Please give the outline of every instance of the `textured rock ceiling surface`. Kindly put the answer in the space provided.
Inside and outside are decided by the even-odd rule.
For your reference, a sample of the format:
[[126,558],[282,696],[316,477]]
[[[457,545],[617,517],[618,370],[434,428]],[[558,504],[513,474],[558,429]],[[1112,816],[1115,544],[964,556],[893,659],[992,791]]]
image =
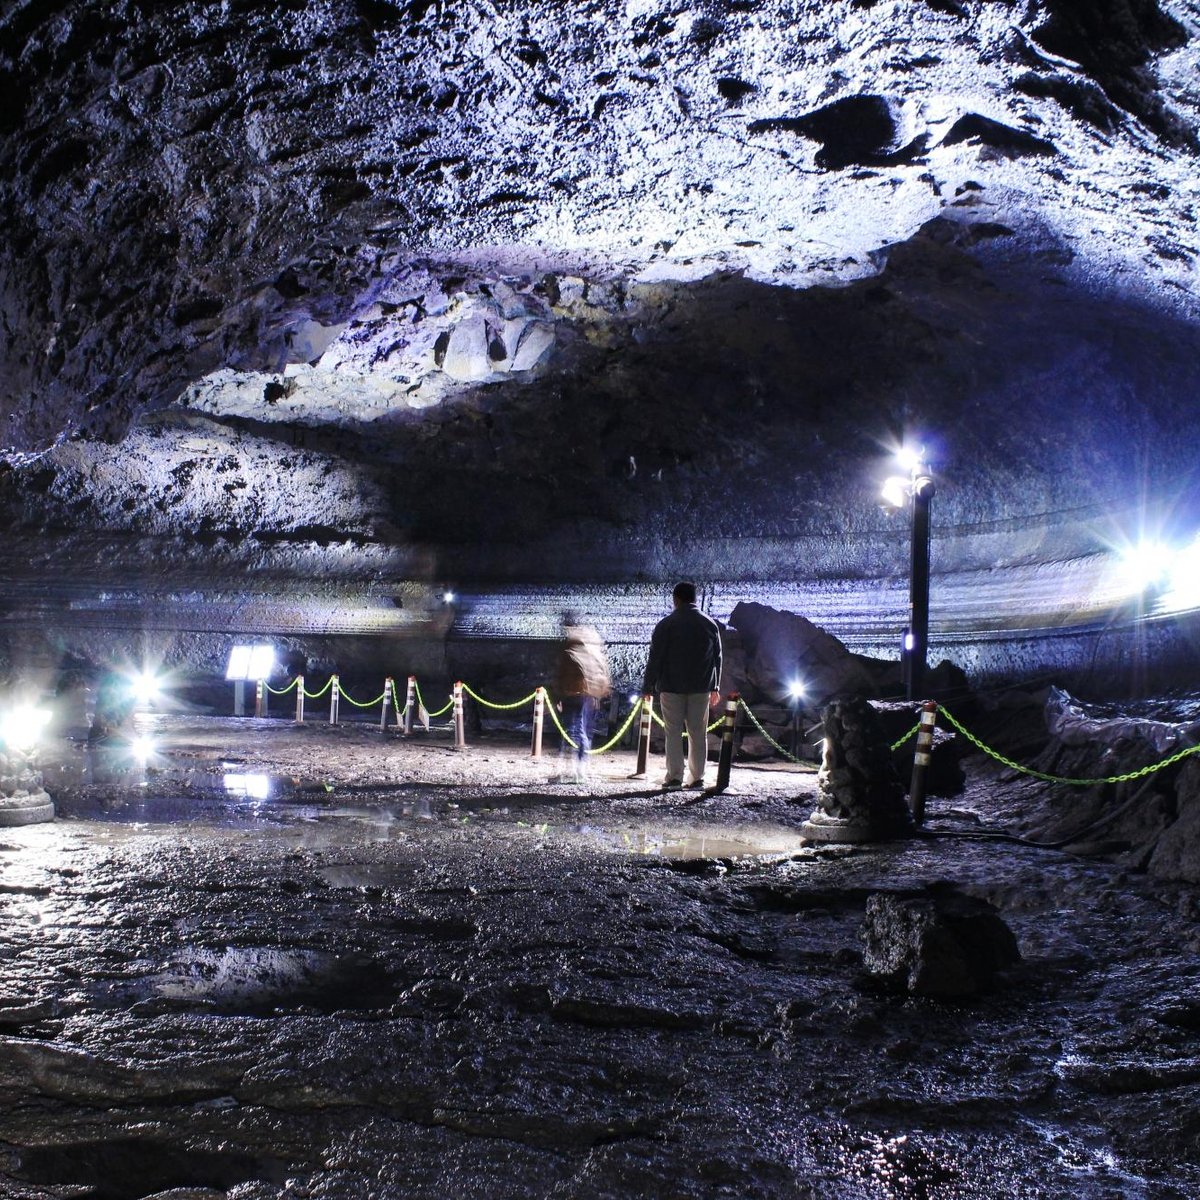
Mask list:
[[939,501],[941,550],[964,569],[1086,556],[1105,520],[1132,523],[1147,496],[1179,521],[1195,507],[1191,399],[1198,392],[1196,167],[1200,6],[1190,0],[1027,0],[521,4],[317,0],[276,4],[29,1],[0,8],[0,321],[0,414],[9,451],[0,489],[12,527],[35,537],[72,530],[145,533],[243,553],[248,542],[337,547],[474,544],[481,573],[531,575],[586,531],[604,574],[669,574],[711,540],[743,548],[719,575],[855,577],[892,569],[900,543],[871,504],[883,448],[908,434],[926,435],[944,478]]

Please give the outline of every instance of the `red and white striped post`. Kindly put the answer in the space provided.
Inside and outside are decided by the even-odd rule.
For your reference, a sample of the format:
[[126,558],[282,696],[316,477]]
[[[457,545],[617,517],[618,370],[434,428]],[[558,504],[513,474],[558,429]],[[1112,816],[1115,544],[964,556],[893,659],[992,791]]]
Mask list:
[[393,677],[385,677],[385,684],[381,711],[380,726],[381,732],[386,732],[389,714],[392,704],[394,684]]
[[414,715],[416,708],[416,676],[410,675],[407,680],[406,704],[404,715],[404,733],[407,737],[412,734]]
[[923,824],[925,806],[926,784],[926,770],[930,763],[933,745],[937,711],[937,702],[927,700],[922,706],[914,756],[913,771],[910,786],[910,809],[915,825],[919,827]]
[[453,708],[455,741],[454,750],[466,750],[463,685],[461,681],[455,681],[453,688]]
[[653,701],[653,695],[647,695],[643,697],[640,719],[636,771],[630,778],[638,778],[643,777],[647,774],[650,742]]
[[305,715],[304,711],[305,695],[305,681],[303,675],[297,675],[296,683],[295,723],[304,724]]
[[730,780],[734,743],[734,736],[740,700],[740,694],[735,692],[730,694],[726,701],[716,782],[713,789],[717,792],[722,792],[727,788]]
[[340,682],[338,674],[334,674],[331,678],[330,687],[331,692],[330,705],[330,715],[329,720],[331,725],[337,725],[339,720]]
[[531,749],[531,756],[537,758],[542,756],[543,731],[545,700],[545,688],[539,685],[536,689],[534,699],[532,740]]

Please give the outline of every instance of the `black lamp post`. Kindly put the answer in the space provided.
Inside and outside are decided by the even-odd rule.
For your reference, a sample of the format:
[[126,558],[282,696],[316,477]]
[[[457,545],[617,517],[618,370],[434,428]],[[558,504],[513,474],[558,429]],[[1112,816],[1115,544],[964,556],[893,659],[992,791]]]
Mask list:
[[907,452],[902,456],[902,464],[909,467],[909,477],[890,477],[884,485],[883,496],[886,503],[895,509],[911,504],[910,599],[909,624],[904,636],[901,659],[907,700],[922,699],[928,644],[930,566],[931,502],[937,488],[922,454]]

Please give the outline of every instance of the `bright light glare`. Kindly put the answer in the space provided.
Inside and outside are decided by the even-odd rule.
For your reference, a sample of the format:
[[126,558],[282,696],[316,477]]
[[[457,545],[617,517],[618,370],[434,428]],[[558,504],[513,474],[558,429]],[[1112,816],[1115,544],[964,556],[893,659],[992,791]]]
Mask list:
[[911,631],[907,631],[904,635],[903,644],[905,651],[911,652],[915,647],[915,637]]
[[160,696],[162,691],[162,679],[150,670],[143,670],[130,678],[129,686],[135,702],[146,705],[154,703]]
[[224,775],[224,785],[227,792],[233,795],[258,800],[267,800],[270,795],[270,777],[264,774],[243,774],[232,773]]
[[1159,611],[1171,613],[1191,611],[1200,607],[1200,534],[1190,544],[1176,554],[1170,566],[1166,587],[1159,599]]
[[896,460],[899,466],[903,469],[910,472],[915,471],[923,462],[924,455],[922,450],[908,446],[903,446],[897,451]]
[[909,495],[909,480],[896,476],[892,476],[885,481],[881,493],[884,502],[892,508],[901,508],[906,505]]
[[236,645],[231,648],[225,675],[226,680],[237,681],[254,681],[269,678],[275,669],[275,654],[273,646],[269,644],[254,644],[250,645]]
[[805,686],[803,682],[797,680],[790,683],[788,689],[788,694],[791,699],[800,699],[805,693]]
[[1176,554],[1164,544],[1155,542],[1144,542],[1130,547],[1121,556],[1120,569],[1122,580],[1130,593],[1140,593],[1166,580],[1172,570]]
[[28,750],[36,744],[43,734],[52,716],[49,710],[23,706],[9,711],[0,720],[0,737],[9,747],[19,750]]
[[130,747],[130,752],[135,759],[143,764],[155,756],[156,748],[154,740],[149,735],[141,735],[132,740]]
[[447,604],[452,604],[456,599],[456,594],[452,591],[446,591],[443,595],[443,601]]

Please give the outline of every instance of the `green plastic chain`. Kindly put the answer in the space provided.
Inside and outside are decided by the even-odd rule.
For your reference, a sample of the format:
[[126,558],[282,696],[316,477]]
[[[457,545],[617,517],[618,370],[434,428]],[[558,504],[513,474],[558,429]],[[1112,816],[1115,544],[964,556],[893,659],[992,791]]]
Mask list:
[[424,709],[429,718],[439,717],[450,711],[454,703],[452,694],[445,706],[435,712],[428,709],[424,702],[420,691],[419,684],[414,678],[414,691],[418,706],[418,711]]
[[265,680],[263,681],[266,691],[274,695],[280,696],[285,695],[294,689],[297,685],[299,681],[298,675],[292,682],[282,689],[273,689]]
[[786,758],[795,763],[800,763],[801,760],[786,750],[768,733],[746,702],[739,697],[738,704],[747,714],[761,735],[781,754]]
[[333,677],[331,676],[323,688],[316,692],[309,692],[306,688],[304,694],[306,698],[313,700],[321,698],[332,687]]
[[955,729],[979,749],[1006,767],[1046,782],[1081,787],[1087,787],[1128,782],[1145,777],[1174,764],[1193,754],[1200,753],[1200,745],[1186,748],[1157,763],[1132,771],[1109,777],[1087,779],[1056,776],[1025,767],[1006,757],[984,743],[961,724],[947,709],[939,705],[939,709]]
[[890,745],[891,751],[896,751],[910,739],[920,731],[920,721],[916,725],[898,740]]
[[341,686],[340,681],[338,686],[339,694],[351,704],[356,707],[364,709],[373,707],[383,701],[387,694],[386,690],[373,700],[368,702],[359,702],[353,699]]
[[[719,716],[714,722],[706,727],[706,731],[710,734],[717,730],[723,720],[723,716]],[[651,708],[651,718],[657,723],[660,728],[665,729],[665,724],[663,720],[655,710]],[[686,738],[687,734],[685,729],[684,735]]]
[[537,689],[521,700],[510,703],[497,703],[491,702],[478,695],[469,685],[463,683],[463,691],[479,703],[489,708],[497,710],[511,710],[520,708],[533,701],[537,693]]

